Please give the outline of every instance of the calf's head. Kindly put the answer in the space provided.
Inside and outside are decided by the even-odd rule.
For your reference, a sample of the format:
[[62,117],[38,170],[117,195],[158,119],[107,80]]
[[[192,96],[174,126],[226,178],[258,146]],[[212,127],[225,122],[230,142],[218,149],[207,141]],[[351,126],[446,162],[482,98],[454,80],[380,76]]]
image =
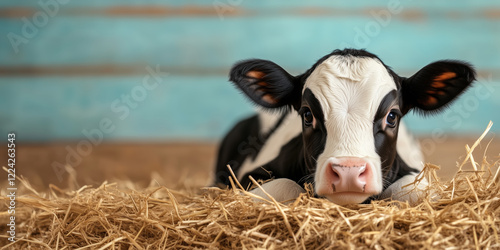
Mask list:
[[231,69],[230,80],[248,96],[255,103],[266,108],[275,109],[294,108],[302,118],[304,154],[307,167],[314,177],[314,189],[317,194],[339,204],[359,203],[371,196],[381,193],[396,156],[396,142],[400,119],[411,110],[424,114],[432,114],[441,110],[466,89],[475,78],[475,73],[469,64],[458,61],[440,61],[429,64],[409,78],[398,76],[376,56],[363,50],[337,50],[322,58],[305,73],[297,76],[292,76],[275,63],[264,60],[249,60],[238,63]]

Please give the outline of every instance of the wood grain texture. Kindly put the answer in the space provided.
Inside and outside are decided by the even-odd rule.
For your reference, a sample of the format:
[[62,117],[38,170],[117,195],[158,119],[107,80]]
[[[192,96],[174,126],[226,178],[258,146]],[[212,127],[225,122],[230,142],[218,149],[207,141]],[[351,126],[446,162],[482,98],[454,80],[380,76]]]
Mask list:
[[[144,76],[117,76],[82,77],[63,76],[41,77],[20,77],[0,78],[0,102],[6,106],[1,106],[0,121],[0,134],[6,134],[11,131],[16,131],[20,141],[30,141],[77,140],[86,138],[81,131],[99,129],[99,123],[104,119],[109,119],[117,129],[104,134],[105,140],[208,140],[212,141],[221,138],[237,120],[252,114],[254,109],[253,105],[229,83],[226,76],[190,76],[168,75],[152,90],[142,89]],[[500,84],[494,84],[483,81],[469,91],[443,114],[424,118],[410,113],[404,119],[413,132],[422,135],[443,132],[456,135],[465,134],[480,135],[490,120],[499,122],[500,116],[496,110],[500,105],[500,100],[495,93],[500,93]],[[500,126],[494,125],[491,132],[500,132]],[[128,105],[127,98],[131,101]]]
[[[470,90],[465,97],[451,107],[447,117],[439,116],[427,119],[412,116],[408,118],[410,127],[419,134],[431,134],[437,128],[454,134],[480,133],[490,119],[499,124],[500,115],[496,112],[500,104],[495,98],[500,90],[500,14],[500,2],[487,0],[473,1],[391,1],[401,7],[401,13],[389,13],[388,1],[271,1],[167,1],[153,0],[146,2],[133,0],[87,1],[72,1],[52,7],[53,13],[48,13],[44,7],[58,0],[0,1],[0,134],[18,130],[21,140],[29,141],[76,140],[83,138],[82,130],[95,128],[103,118],[110,118],[120,126],[106,138],[112,140],[167,140],[171,139],[216,140],[238,119],[250,114],[253,108],[227,81],[228,71],[234,62],[249,58],[261,58],[275,61],[293,74],[302,73],[319,58],[334,49],[346,47],[365,48],[378,55],[397,72],[405,76],[411,75],[426,64],[439,59],[458,59],[471,62],[480,73],[480,84]],[[146,96],[125,120],[119,120],[110,107],[114,101],[132,93],[147,74],[147,66],[169,73],[163,85],[168,87],[146,92]],[[499,131],[500,126],[495,125],[492,131]],[[13,34],[23,41],[13,40]],[[221,15],[221,6],[226,8]]]

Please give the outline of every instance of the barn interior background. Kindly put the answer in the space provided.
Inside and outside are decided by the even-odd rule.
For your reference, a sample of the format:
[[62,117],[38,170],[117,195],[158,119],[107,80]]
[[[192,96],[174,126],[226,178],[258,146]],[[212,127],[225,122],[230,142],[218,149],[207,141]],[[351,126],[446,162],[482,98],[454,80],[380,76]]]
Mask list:
[[[410,75],[428,63],[441,59],[459,59],[471,62],[479,72],[479,81],[445,113],[427,118],[410,115],[405,118],[408,125],[421,139],[428,161],[454,167],[458,155],[465,155],[465,143],[472,144],[491,119],[495,124],[488,138],[493,138],[500,130],[500,2],[487,0],[461,1],[415,1],[403,0],[381,1],[272,1],[228,0],[200,1],[68,0],[12,1],[2,0],[0,4],[0,139],[0,152],[7,152],[7,134],[13,130],[16,134],[17,173],[28,177],[36,186],[45,187],[50,183],[60,186],[96,184],[106,179],[126,178],[145,183],[150,180],[152,171],[162,174],[168,187],[180,182],[201,186],[208,184],[208,177],[215,161],[216,144],[234,122],[252,113],[253,106],[228,83],[227,74],[233,62],[248,58],[261,58],[275,61],[294,74],[302,73],[318,59],[334,49],[347,47],[366,48],[377,55],[401,75]],[[497,158],[500,151],[500,139],[495,138],[486,154]],[[0,153],[1,165],[6,165],[6,153]],[[452,175],[453,168],[442,171],[444,177]]]

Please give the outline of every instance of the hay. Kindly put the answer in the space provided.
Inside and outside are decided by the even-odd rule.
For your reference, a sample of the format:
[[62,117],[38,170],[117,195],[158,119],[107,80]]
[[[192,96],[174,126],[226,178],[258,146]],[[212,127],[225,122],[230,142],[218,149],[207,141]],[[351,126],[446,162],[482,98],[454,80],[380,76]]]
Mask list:
[[[406,203],[388,200],[375,201],[367,205],[353,205],[344,207],[312,197],[310,193],[304,194],[294,202],[286,205],[275,202],[258,202],[247,192],[235,190],[223,190],[216,188],[204,188],[202,192],[176,191],[153,185],[143,191],[136,191],[106,183],[97,188],[83,187],[78,190],[61,190],[53,185],[48,193],[38,193],[33,189],[31,194],[17,197],[16,223],[17,241],[12,244],[5,237],[7,212],[0,213],[2,219],[0,244],[7,248],[98,249],[219,248],[223,249],[246,248],[300,248],[304,249],[329,248],[371,248],[378,249],[393,248],[397,249],[444,248],[500,248],[500,174],[499,161],[490,162],[483,158],[481,162],[475,162],[471,155],[480,140],[467,151],[467,156],[453,180],[443,182],[437,178],[435,165],[427,164],[421,176],[426,176],[431,185],[424,191],[426,195],[418,205],[413,207]],[[475,170],[467,171],[461,168],[470,162]],[[7,202],[6,195],[2,194],[3,203]],[[27,190],[31,189],[24,180]],[[6,211],[4,203],[1,211]]]

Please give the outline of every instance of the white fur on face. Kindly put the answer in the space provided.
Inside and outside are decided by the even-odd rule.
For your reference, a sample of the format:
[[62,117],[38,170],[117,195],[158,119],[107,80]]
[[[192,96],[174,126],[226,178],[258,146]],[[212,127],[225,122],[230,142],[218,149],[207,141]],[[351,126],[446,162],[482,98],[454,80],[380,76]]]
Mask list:
[[366,188],[378,192],[382,192],[381,160],[375,149],[373,126],[375,114],[383,98],[391,91],[397,89],[395,82],[381,62],[376,59],[366,57],[342,56],[335,55],[330,57],[317,66],[305,82],[304,89],[309,88],[318,100],[323,110],[325,125],[327,132],[326,144],[323,152],[318,156],[315,177],[315,184],[316,190],[323,185],[330,185],[325,183],[324,176],[327,160],[331,157],[355,157],[362,158],[368,161],[374,169],[372,169],[372,178]]

